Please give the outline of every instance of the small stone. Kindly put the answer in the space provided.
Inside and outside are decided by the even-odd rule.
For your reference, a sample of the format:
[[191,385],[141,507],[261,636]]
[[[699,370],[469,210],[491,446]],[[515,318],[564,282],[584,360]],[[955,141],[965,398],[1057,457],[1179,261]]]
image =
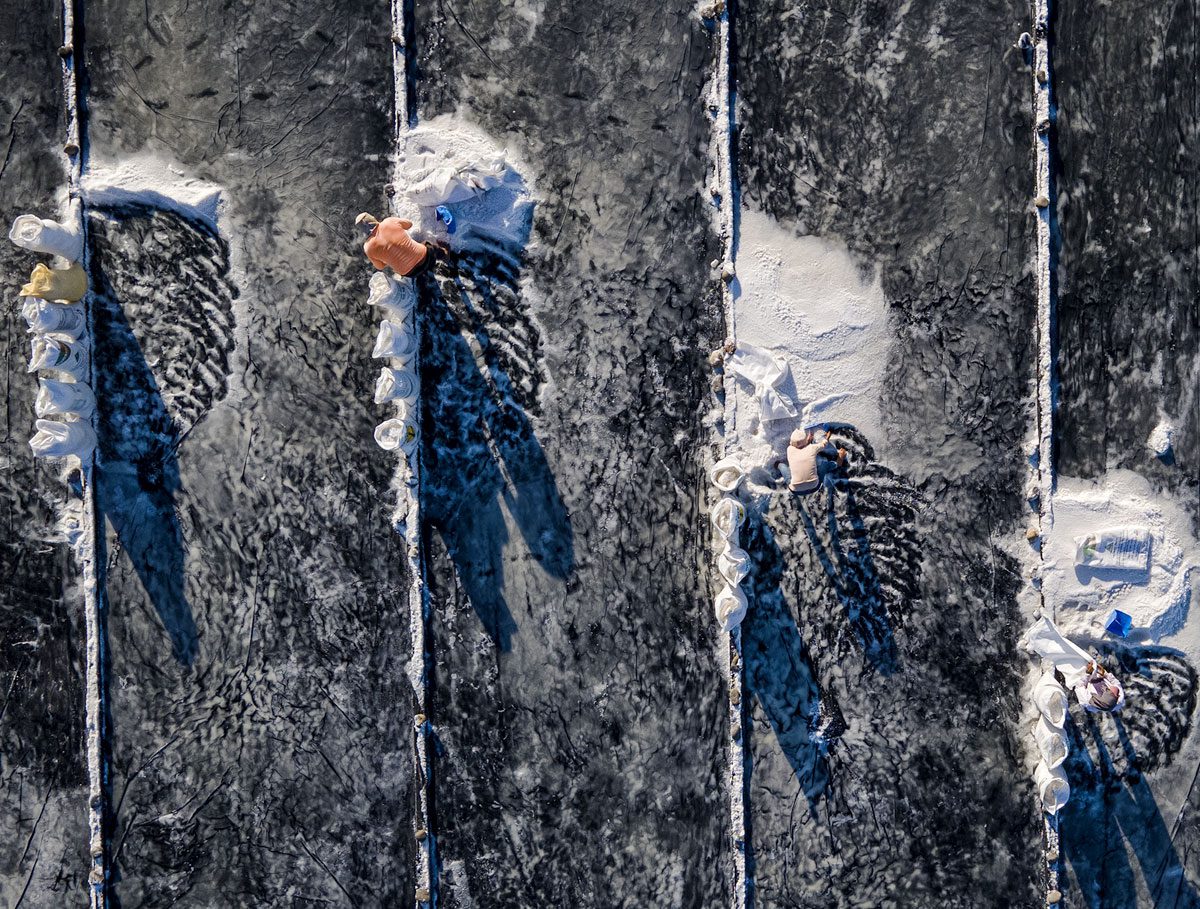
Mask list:
[[1044,135],[1050,130],[1051,122],[1047,117],[1038,122],[1036,129],[1039,134]]
[[63,148],[65,154],[72,157],[76,156],[80,150],[78,145],[73,142],[67,142]]
[[388,183],[384,185],[384,193],[390,198],[395,196],[396,192],[396,188],[393,183]]
[[1048,75],[1045,69],[1039,69],[1037,73],[1037,80],[1040,84],[1045,85],[1048,81]]
[[404,46],[404,38],[402,34],[398,33],[393,33],[391,36],[392,43],[398,46]]
[[1049,207],[1049,198],[1043,194],[1036,197],[1034,204],[1037,208],[1042,209]]
[[61,46],[58,50],[58,54],[61,58],[65,59],[69,57],[73,54],[73,45],[69,43]]
[[1035,540],[1039,536],[1039,532],[1036,527],[1031,526],[1027,530],[1025,535],[1027,540],[1031,541]]
[[1050,904],[1058,904],[1063,896],[1059,890],[1055,889],[1056,890],[1050,890],[1047,895],[1047,902]]
[[1047,852],[1046,857],[1047,861],[1052,862],[1056,862],[1059,857],[1059,853],[1057,849],[1051,849]]
[[431,901],[430,889],[426,888],[417,888],[415,892],[415,897],[417,901],[426,903]]
[[711,378],[710,388],[713,394],[723,394],[724,390],[724,380],[722,376],[718,375]]
[[710,267],[715,270],[720,267],[721,262],[717,259],[713,259],[710,263]]
[[90,853],[93,858],[98,858],[104,855],[104,848],[102,843],[95,843],[91,845]]
[[730,686],[730,702],[736,706],[740,704],[741,697],[739,688]]
[[102,868],[98,867],[94,867],[89,874],[89,882],[93,885],[99,886],[104,883],[105,876]]
[[724,265],[722,269],[722,278],[727,283],[732,282],[736,274],[735,268],[732,262],[729,262]]
[[426,714],[420,713],[415,715],[414,720],[417,726],[423,725],[426,721]]
[[427,831],[423,828],[418,828],[415,832],[416,839],[423,842],[427,836]]

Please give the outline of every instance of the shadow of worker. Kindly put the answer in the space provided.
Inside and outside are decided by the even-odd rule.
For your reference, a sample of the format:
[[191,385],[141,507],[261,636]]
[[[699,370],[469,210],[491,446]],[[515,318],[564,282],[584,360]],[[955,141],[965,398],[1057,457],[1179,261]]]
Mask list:
[[[1073,718],[1068,722],[1069,754],[1064,766],[1072,789],[1071,797],[1060,813],[1061,834],[1064,854],[1078,883],[1082,905],[1095,909],[1107,906],[1132,906],[1140,904],[1136,875],[1128,860],[1126,848],[1136,857],[1153,909],[1200,909],[1200,896],[1188,879],[1188,871],[1174,843],[1173,835],[1139,766],[1140,761],[1120,715],[1083,714],[1083,728]],[[1113,723],[1120,754],[1112,755],[1099,728],[1101,723]]]
[[741,627],[746,687],[755,697],[769,721],[778,742],[810,804],[816,801],[825,791],[829,781],[825,743],[813,733],[819,717],[820,697],[814,666],[783,592],[783,555],[761,515],[749,508],[742,546],[750,554],[752,567],[747,580],[750,605]]
[[98,506],[111,525],[168,635],[176,661],[191,666],[198,652],[198,633],[185,592],[185,557],[184,542],[174,498],[181,485],[176,452],[180,439],[177,426],[168,413],[155,378],[124,313],[123,305],[106,271],[106,246],[94,241],[90,260],[93,285],[94,343],[99,452],[96,476]]
[[515,525],[532,560],[551,578],[568,581],[576,565],[570,518],[545,455],[526,412],[536,407],[540,380],[537,330],[523,310],[518,281],[532,224],[532,205],[507,188],[487,192],[490,206],[511,198],[513,208],[501,231],[490,232],[478,224],[468,224],[456,261],[422,277],[418,284],[418,310],[421,321],[422,449],[421,513],[441,535],[459,579],[485,630],[502,652],[510,651],[517,625],[505,596],[505,563],[513,561],[509,552],[510,528]]

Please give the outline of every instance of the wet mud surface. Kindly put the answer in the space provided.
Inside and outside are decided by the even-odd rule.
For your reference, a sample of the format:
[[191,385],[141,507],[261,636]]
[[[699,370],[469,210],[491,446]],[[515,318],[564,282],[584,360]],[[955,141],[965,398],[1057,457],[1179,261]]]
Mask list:
[[537,201],[529,242],[510,281],[486,262],[467,262],[423,286],[424,500],[437,674],[433,697],[439,744],[436,794],[443,905],[457,909],[535,905],[707,907],[725,904],[728,892],[725,691],[709,604],[703,476],[708,373],[704,358],[723,332],[707,262],[717,254],[702,193],[708,131],[701,97],[712,50],[690,4],[510,4],[476,1],[417,5],[415,82],[421,120],[447,112],[471,121],[516,155]]
[[87,30],[91,164],[148,156],[222,188],[221,234],[198,217],[161,208],[104,208],[91,211],[92,254],[97,286],[97,364],[102,370],[100,499],[108,521],[113,776],[111,834],[117,898],[123,906],[397,905],[412,900],[412,694],[403,670],[409,648],[403,544],[390,529],[392,457],[374,448],[370,432],[384,415],[372,402],[374,324],[365,304],[370,269],[359,257],[351,227],[356,211],[380,207],[390,145],[391,79],[387,4],[156,4],[88,3]]
[[[1101,479],[1109,469],[1126,468],[1146,476],[1163,495],[1175,498],[1196,520],[1200,515],[1200,303],[1197,285],[1200,185],[1196,178],[1198,111],[1195,59],[1199,37],[1194,3],[1167,3],[1137,9],[1073,0],[1054,4],[1058,245],[1059,400],[1056,463],[1061,475]],[[1195,733],[1196,665],[1173,647],[1113,647],[1111,658],[1127,680],[1129,708],[1118,718],[1076,715],[1067,770],[1074,793],[1062,824],[1071,885],[1068,904],[1096,909],[1134,905],[1175,909],[1200,906],[1200,793],[1195,774],[1200,752]],[[1145,442],[1163,419],[1175,425],[1174,450],[1157,458]]]
[[[1171,2],[1135,10],[1083,0],[1055,3],[1055,88],[1058,111],[1055,136],[1060,242],[1058,258],[1059,380],[1058,468],[1063,475],[1096,477],[1112,466],[1132,469],[1150,478],[1157,486],[1180,494],[1194,515],[1200,513],[1200,265],[1200,181],[1196,180],[1200,127],[1195,60],[1200,33],[1193,3]],[[1145,441],[1163,418],[1177,426],[1174,456],[1164,462],[1147,449]]]
[[0,245],[0,261],[5,291],[0,316],[0,344],[4,358],[0,382],[0,544],[0,816],[0,905],[49,908],[86,905],[87,843],[87,786],[84,750],[83,607],[73,556],[64,540],[54,532],[56,513],[68,494],[55,466],[34,459],[27,443],[34,431],[37,378],[26,373],[30,345],[17,291],[36,262],[48,260],[7,243],[8,224],[25,211],[57,218],[56,192],[67,182],[59,149],[63,134],[57,4],[11,1],[0,6],[0,72],[4,73],[0,102],[0,220],[5,236]]
[[[755,579],[746,626],[750,829],[755,906],[1037,906],[1039,825],[1032,789],[1021,766],[1018,689],[1028,663],[1015,646],[1023,625],[1016,601],[1021,567],[993,538],[1019,533],[1026,466],[1020,448],[1030,422],[1031,356],[1034,348],[1029,73],[1011,43],[1029,20],[1025,4],[990,1],[964,17],[954,4],[775,3],[745,5],[738,29],[740,172],[743,199],[797,233],[836,237],[847,244],[866,272],[879,268],[896,338],[887,370],[883,437],[841,434],[850,456],[844,476],[807,499],[777,492],[750,533]],[[849,727],[841,739],[825,747],[811,733],[836,707]]]

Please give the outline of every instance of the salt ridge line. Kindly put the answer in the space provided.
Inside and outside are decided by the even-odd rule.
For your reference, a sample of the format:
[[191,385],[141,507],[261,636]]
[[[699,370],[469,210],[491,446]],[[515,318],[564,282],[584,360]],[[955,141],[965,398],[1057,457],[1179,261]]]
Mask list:
[[[428,717],[427,681],[430,657],[426,652],[426,621],[428,600],[421,543],[420,486],[420,438],[406,459],[399,459],[393,483],[397,490],[397,505],[392,524],[405,541],[410,580],[407,599],[409,615],[411,652],[406,670],[414,695],[413,739],[418,802],[413,820],[413,834],[415,841],[415,904],[417,908],[436,906],[436,846],[431,820],[432,769],[430,747],[431,726]],[[394,115],[393,188],[400,174],[399,151],[403,134],[414,125],[415,113],[410,107],[407,65],[407,37],[411,10],[408,0],[391,0],[394,89]],[[421,403],[419,376],[421,332],[416,306],[415,283],[410,280],[399,282],[398,292],[408,296],[416,345],[412,368],[418,379],[416,395],[409,404],[410,419],[420,425]],[[390,205],[393,214],[398,214],[398,195],[393,190]]]
[[[723,257],[720,263],[722,304],[726,323],[725,339],[735,338],[736,328],[732,282],[735,272],[737,218],[733,168],[735,125],[735,87],[731,76],[732,22],[733,11],[729,0],[715,0],[714,4],[699,10],[701,18],[714,21],[713,34],[716,45],[715,66],[708,88],[707,108],[711,123],[709,150],[711,168],[709,192],[716,209],[715,225],[722,244]],[[743,667],[741,629],[739,624],[727,633],[721,633],[728,689],[729,757],[727,780],[730,803],[730,834],[734,871],[730,895],[730,909],[743,909],[747,906],[750,884],[747,873],[746,812]],[[724,459],[737,442],[735,377],[727,370],[724,375],[724,407],[722,428],[716,435],[717,461]]]
[[[1052,220],[1054,204],[1051,158],[1052,99],[1050,85],[1049,0],[1035,0],[1033,7],[1033,64],[1032,69],[1035,130],[1035,206],[1037,225],[1036,261],[1037,301],[1037,357],[1036,398],[1037,454],[1031,477],[1037,499],[1037,528],[1039,539],[1045,540],[1053,526],[1054,467],[1053,462],[1053,420],[1055,388],[1056,324],[1051,267]],[[1060,877],[1061,866],[1060,829],[1057,816],[1042,812],[1047,906],[1056,905],[1061,898]],[[1045,554],[1039,546],[1036,586],[1043,616],[1049,608],[1040,582]],[[1042,674],[1040,665],[1030,674]]]
[[[107,760],[106,685],[105,672],[106,650],[105,605],[98,530],[100,523],[94,485],[95,449],[81,460],[82,519],[74,549],[80,565],[84,595],[86,644],[85,695],[86,756],[89,787],[88,819],[90,867],[88,876],[90,909],[105,909],[108,905],[108,861],[104,831],[106,811]],[[68,211],[74,214],[82,246],[80,265],[86,274],[90,272],[86,215],[82,195],[84,127],[80,113],[82,90],[77,76],[76,61],[81,59],[79,40],[83,30],[77,24],[75,0],[62,0],[62,42],[61,63],[66,121],[66,144],[68,187]],[[89,386],[95,389],[95,362],[92,349],[94,334],[94,309],[90,289],[83,302],[86,320]],[[95,432],[99,418],[98,409],[90,420]]]

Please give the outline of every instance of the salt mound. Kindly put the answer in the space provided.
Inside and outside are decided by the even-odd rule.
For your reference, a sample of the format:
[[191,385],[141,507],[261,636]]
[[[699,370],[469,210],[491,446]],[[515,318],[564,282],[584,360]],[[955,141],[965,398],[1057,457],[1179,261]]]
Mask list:
[[[512,155],[479,130],[454,117],[444,115],[428,121],[404,133],[398,143],[396,157],[397,213],[413,222],[427,234],[440,236],[457,249],[513,252],[522,250],[530,235],[534,200]],[[450,236],[437,220],[435,210],[444,205],[455,217],[456,233]]]

